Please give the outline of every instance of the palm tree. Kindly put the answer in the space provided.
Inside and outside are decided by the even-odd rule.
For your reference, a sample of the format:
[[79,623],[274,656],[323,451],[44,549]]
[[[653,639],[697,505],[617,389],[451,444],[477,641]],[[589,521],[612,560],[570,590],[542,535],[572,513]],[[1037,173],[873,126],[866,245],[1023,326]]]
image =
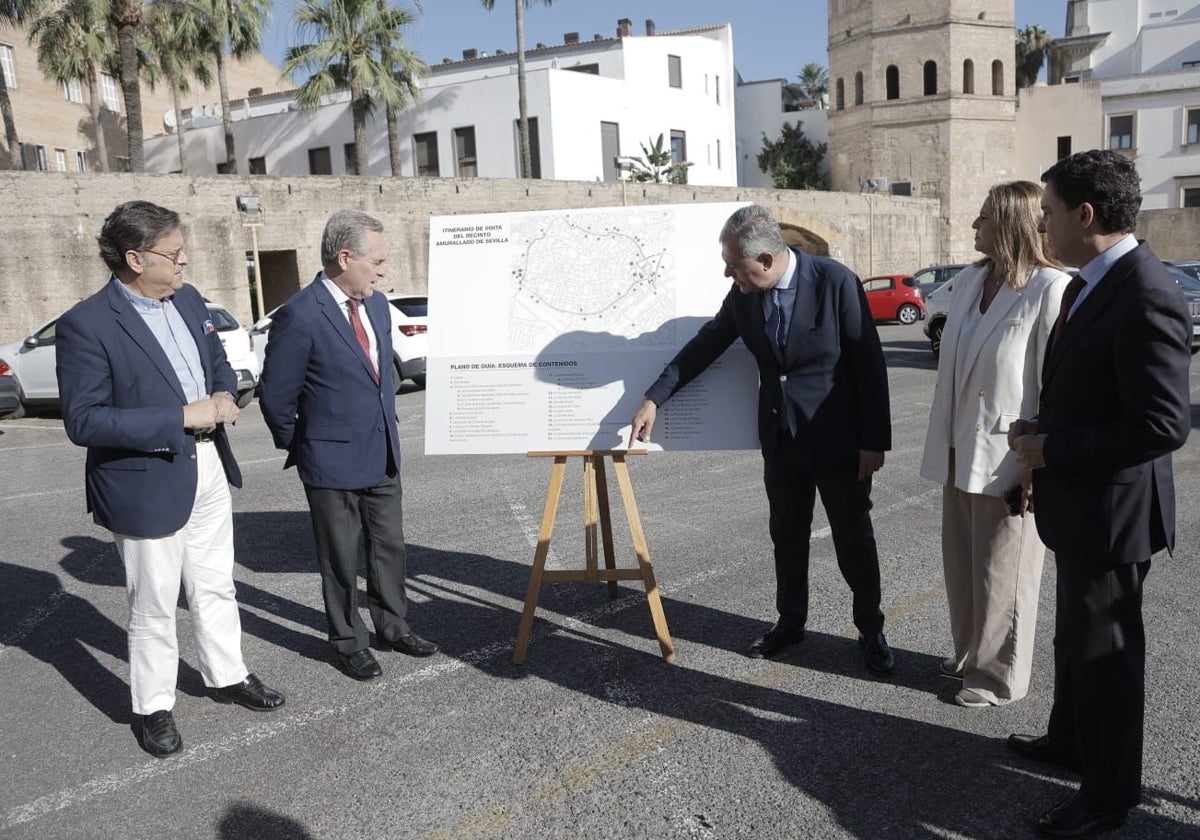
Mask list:
[[181,173],[187,173],[184,124],[181,115],[182,110],[181,95],[189,91],[192,79],[207,89],[213,82],[214,31],[205,25],[204,17],[196,6],[186,0],[157,0],[150,9],[146,24],[152,51],[151,58],[154,77],[164,78],[170,87],[176,122],[175,132],[177,137]]
[[1016,84],[1018,89],[1030,87],[1035,84],[1045,61],[1046,54],[1053,38],[1043,27],[1034,24],[1017,31],[1016,36]]
[[[533,0],[514,0],[516,24],[518,73],[517,71],[519,116],[518,127],[521,167],[520,176],[527,179],[532,171],[527,108],[524,22],[524,7],[532,4]],[[482,0],[483,6],[490,11],[494,5],[494,0]],[[544,5],[551,6],[554,0],[539,0]]]
[[198,4],[208,20],[213,36],[210,40],[215,58],[221,103],[226,153],[226,162],[223,171],[229,173],[237,173],[237,163],[228,92],[226,46],[230,57],[241,59],[260,52],[263,31],[271,0],[198,0]]
[[46,78],[66,85],[83,80],[88,88],[90,120],[94,131],[99,172],[107,172],[109,159],[105,134],[101,119],[102,97],[99,88],[100,73],[113,48],[106,18],[106,3],[102,0],[68,0],[51,8],[32,22],[28,34],[30,45],[36,45],[39,68]]
[[117,34],[119,53],[119,75],[126,112],[129,167],[131,172],[144,172],[144,136],[140,90],[140,62],[137,40],[142,29],[146,6],[144,0],[106,0],[107,19]]
[[803,97],[816,106],[820,105],[829,90],[829,81],[827,69],[818,63],[808,63],[801,70],[798,76],[798,83]]
[[[425,66],[418,57],[403,47],[399,29],[415,20],[411,12],[385,5],[382,9],[376,0],[305,0],[296,13],[299,36],[310,41],[289,48],[283,69],[290,76],[310,74],[297,90],[297,102],[306,112],[317,109],[329,95],[340,89],[349,88],[355,147],[355,166],[358,174],[366,174],[368,166],[366,120],[378,103],[400,107],[404,100],[404,90],[393,68],[401,65],[423,70]],[[381,56],[381,49],[394,63],[386,63]]]
[[[21,170],[21,150],[5,74],[0,71],[0,116],[3,120],[6,140],[10,154],[12,170]],[[22,25],[29,22],[31,7],[39,5],[38,3],[29,3],[22,0],[0,0],[0,29],[10,26]]]
[[[383,38],[379,43],[380,57],[383,64],[391,69],[406,98],[410,101],[419,100],[420,92],[415,79],[427,69],[413,53],[406,50],[395,50],[389,38]],[[385,108],[390,166],[393,177],[401,176],[401,156],[398,121],[399,105],[387,104]],[[378,11],[382,14],[388,10],[388,0],[377,0]]]

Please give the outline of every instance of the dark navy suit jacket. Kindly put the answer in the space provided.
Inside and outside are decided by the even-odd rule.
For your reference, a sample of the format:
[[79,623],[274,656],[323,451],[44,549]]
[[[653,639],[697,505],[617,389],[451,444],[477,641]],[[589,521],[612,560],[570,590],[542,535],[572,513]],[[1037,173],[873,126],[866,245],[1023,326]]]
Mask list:
[[358,490],[376,486],[385,478],[389,465],[389,444],[395,470],[399,468],[400,447],[396,425],[390,307],[383,293],[374,293],[362,302],[376,336],[380,363],[378,384],[373,380],[368,362],[345,315],[321,280],[317,278],[276,312],[270,328],[259,403],[277,447],[288,451],[285,468],[295,465],[304,484],[334,490]]
[[1033,471],[1035,516],[1041,539],[1058,554],[1081,558],[1094,569],[1147,561],[1153,553],[1174,546],[1175,501],[1170,453],[1185,443],[1191,424],[1189,385],[1191,318],[1181,292],[1150,248],[1144,243],[1118,260],[1087,295],[1050,345],[1044,362],[1037,432],[1048,434],[1043,452],[1047,467]]
[[762,292],[742,293],[733,285],[716,316],[674,357],[645,395],[660,405],[717,359],[739,336],[756,360],[759,371],[758,423],[760,442],[765,458],[774,456],[783,400],[792,402],[798,422],[796,445],[802,461],[814,469],[858,469],[858,450],[885,451],[891,448],[890,410],[886,363],[860,279],[840,262],[791,249],[798,268],[793,282],[796,292],[782,364],[766,334]]
[[[180,529],[190,517],[197,486],[196,442],[183,428],[184,391],[166,353],[113,277],[105,287],[61,316],[56,327],[57,373],[64,426],[71,441],[88,449],[85,472],[87,504],[96,524],[118,534],[150,538],[164,536]],[[236,393],[237,381],[201,296],[192,286],[184,285],[172,299],[196,342],[209,394],[220,391]],[[215,442],[229,483],[240,488],[242,479],[223,426],[217,426]]]

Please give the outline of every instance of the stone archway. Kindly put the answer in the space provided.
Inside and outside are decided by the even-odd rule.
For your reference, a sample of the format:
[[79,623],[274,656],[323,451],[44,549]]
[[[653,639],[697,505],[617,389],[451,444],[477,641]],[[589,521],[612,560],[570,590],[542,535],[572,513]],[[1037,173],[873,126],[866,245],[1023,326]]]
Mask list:
[[780,222],[780,228],[785,242],[790,246],[796,247],[805,252],[817,256],[828,257],[830,254],[828,242],[817,234],[808,229],[790,223]]

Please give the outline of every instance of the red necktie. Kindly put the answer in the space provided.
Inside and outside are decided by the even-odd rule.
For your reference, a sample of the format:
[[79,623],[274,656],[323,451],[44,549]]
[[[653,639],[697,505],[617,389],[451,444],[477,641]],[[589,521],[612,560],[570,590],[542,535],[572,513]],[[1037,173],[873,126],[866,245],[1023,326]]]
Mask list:
[[364,353],[371,365],[371,371],[374,381],[378,385],[380,381],[375,362],[371,355],[369,339],[358,311],[360,301],[350,297],[348,301],[351,326]]
[[1062,296],[1059,314],[1052,331],[1052,340],[1056,341],[1072,307],[1086,283],[1081,275],[1075,275],[1067,285]]

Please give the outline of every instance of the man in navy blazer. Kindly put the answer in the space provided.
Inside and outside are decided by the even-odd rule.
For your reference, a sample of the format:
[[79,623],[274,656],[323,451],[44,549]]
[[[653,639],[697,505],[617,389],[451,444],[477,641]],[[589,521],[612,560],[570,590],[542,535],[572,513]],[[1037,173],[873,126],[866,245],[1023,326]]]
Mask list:
[[241,653],[241,630],[232,574],[234,557],[230,484],[241,487],[241,477],[224,428],[237,418],[236,381],[202,297],[181,279],[187,261],[178,214],[148,202],[136,201],[119,205],[105,221],[99,239],[101,256],[113,273],[107,285],[60,317],[56,327],[57,371],[63,421],[69,439],[87,449],[85,473],[87,506],[97,524],[111,531],[125,569],[128,594],[130,683],[134,713],[142,716],[142,747],[159,758],[178,751],[183,745],[173,718],[178,658],[175,618],[181,580],[187,595],[200,672],[214,699],[264,712],[283,706],[284,698],[246,670]]
[[820,493],[829,521],[839,567],[853,594],[853,616],[869,671],[881,675],[891,674],[895,661],[884,635],[879,564],[870,514],[871,475],[881,467],[892,440],[886,363],[860,280],[840,263],[787,248],[777,222],[764,207],[753,205],[738,209],[725,223],[720,238],[726,276],[735,281],[716,316],[674,357],[651,388],[633,420],[631,437],[644,441],[650,437],[658,406],[709,366],[739,337],[757,360],[759,371],[758,424],[775,559],[778,621],[749,648],[751,657],[768,657],[802,640],[808,615],[808,573],[812,517],[816,493]]
[[1185,444],[1191,425],[1189,382],[1191,319],[1181,292],[1150,248],[1131,234],[1142,199],[1135,164],[1123,154],[1106,150],[1075,153],[1044,172],[1043,228],[1057,257],[1082,268],[1067,288],[1043,366],[1039,412],[1035,421],[1018,421],[1009,429],[1009,441],[1023,466],[1033,470],[1033,505],[1039,534],[1055,555],[1057,575],[1054,700],[1046,735],[1011,735],[1008,744],[1020,754],[1083,771],[1080,790],[1043,815],[1036,828],[1049,837],[1085,837],[1120,824],[1140,801],[1143,736],[1145,635],[1141,612],[1142,586],[1155,552],[1173,549],[1175,508],[1171,453]]
[[399,440],[396,425],[389,302],[373,289],[386,274],[387,249],[381,222],[365,213],[341,210],[328,219],[321,242],[322,273],[277,311],[272,322],[261,383],[260,405],[277,447],[288,451],[285,468],[296,466],[309,503],[331,642],[341,668],[350,676],[363,681],[383,674],[368,646],[368,633],[358,610],[357,567],[360,540],[365,536],[369,609],[380,647],[418,656],[430,656],[439,649],[409,628],[404,587],[406,556],[403,530]]

